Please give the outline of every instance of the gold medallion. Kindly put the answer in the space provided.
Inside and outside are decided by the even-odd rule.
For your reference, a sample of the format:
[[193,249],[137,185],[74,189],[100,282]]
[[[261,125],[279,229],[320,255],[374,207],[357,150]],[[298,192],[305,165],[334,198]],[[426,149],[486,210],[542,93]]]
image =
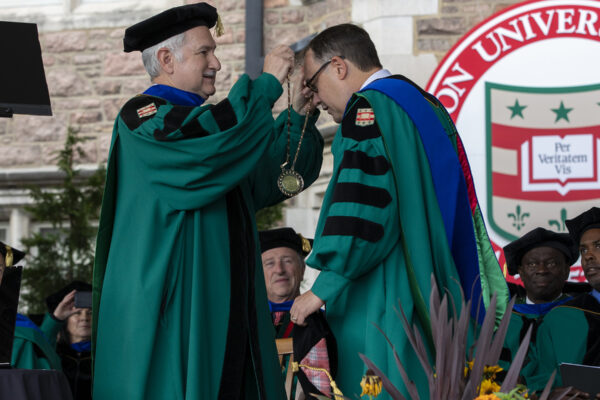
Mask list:
[[283,169],[278,179],[278,186],[281,192],[290,197],[294,196],[301,192],[304,186],[304,182],[302,176],[294,170],[287,169]]
[[287,134],[286,157],[285,161],[281,166],[282,171],[279,176],[277,182],[280,191],[285,195],[289,197],[293,197],[302,191],[304,187],[304,182],[302,176],[294,170],[295,165],[299,155],[301,146],[304,136],[311,111],[310,102],[307,105],[306,110],[306,114],[300,137],[294,158],[290,169],[284,169],[289,164],[290,158],[290,141],[291,111],[292,107],[291,100],[291,91],[290,82],[291,78],[290,73],[288,73],[287,82],[288,101],[287,120]]

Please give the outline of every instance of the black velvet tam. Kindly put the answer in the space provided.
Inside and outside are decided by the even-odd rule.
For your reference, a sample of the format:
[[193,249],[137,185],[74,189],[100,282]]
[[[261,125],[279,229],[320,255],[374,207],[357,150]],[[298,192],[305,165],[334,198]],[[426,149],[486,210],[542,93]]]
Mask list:
[[305,257],[309,254],[312,248],[312,239],[306,239],[301,235],[296,233],[293,228],[285,227],[276,229],[261,231],[259,232],[259,236],[261,248],[261,253],[271,249],[279,247],[287,247],[297,251],[297,252]]
[[124,39],[124,51],[129,52],[138,50],[142,51],[167,39],[197,26],[207,26],[209,29],[215,26],[218,16],[216,8],[204,3],[195,3],[171,8],[136,24],[126,29]]
[[578,258],[578,251],[572,240],[570,235],[566,233],[558,233],[538,227],[516,240],[510,243],[503,248],[509,274],[514,275],[518,273],[518,268],[521,264],[522,257],[530,250],[539,247],[549,247],[557,249],[564,254],[568,265],[572,265]]
[[[10,247],[11,251],[12,251],[13,257],[12,265],[9,266],[16,266],[19,261],[23,259],[26,254],[23,252],[14,248]],[[0,241],[0,254],[5,258],[8,250],[7,245]]]
[[570,233],[573,240],[576,244],[577,247],[579,247],[579,243],[582,235],[589,229],[600,228],[600,208],[596,207],[592,207],[587,211],[572,219],[564,221]]

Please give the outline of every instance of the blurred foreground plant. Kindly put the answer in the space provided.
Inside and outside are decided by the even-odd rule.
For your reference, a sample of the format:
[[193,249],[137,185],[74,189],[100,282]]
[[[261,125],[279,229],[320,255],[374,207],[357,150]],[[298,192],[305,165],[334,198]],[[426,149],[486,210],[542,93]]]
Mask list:
[[[435,364],[431,365],[421,334],[417,326],[411,327],[400,304],[400,311],[396,311],[411,344],[428,378],[430,400],[487,400],[510,399],[519,400],[527,398],[527,389],[517,383],[529,344],[531,333],[531,326],[527,332],[500,387],[496,380],[501,368],[497,366],[509,323],[515,299],[511,300],[495,334],[495,312],[487,313],[475,339],[471,349],[467,349],[470,322],[471,299],[466,303],[461,291],[461,301],[460,314],[457,314],[454,299],[450,299],[454,313],[449,317],[449,300],[445,294],[441,300],[435,280],[432,276],[432,289],[430,297],[430,316],[435,349]],[[384,390],[395,400],[402,400],[406,399],[385,374],[363,354],[359,355],[368,368],[381,378]],[[390,339],[379,328],[393,351],[397,366],[405,386],[412,400],[421,400],[416,385],[409,377]],[[547,400],[554,378],[553,374],[538,400]],[[488,309],[495,310],[497,301],[495,293],[490,302]],[[566,391],[553,400],[559,400],[565,396]]]

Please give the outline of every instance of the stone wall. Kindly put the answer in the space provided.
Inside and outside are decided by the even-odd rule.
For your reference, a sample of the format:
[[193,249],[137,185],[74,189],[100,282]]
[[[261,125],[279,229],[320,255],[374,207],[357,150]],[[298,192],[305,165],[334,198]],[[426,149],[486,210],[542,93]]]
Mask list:
[[434,54],[439,62],[446,53],[466,32],[493,14],[509,6],[522,2],[522,0],[439,0],[439,11],[437,15],[420,16],[415,18],[415,54]]
[[[50,117],[16,115],[11,119],[0,119],[0,231],[10,225],[8,239],[18,244],[18,239],[29,230],[27,217],[19,210],[28,199],[23,188],[26,181],[39,183],[53,165],[57,150],[62,147],[68,126],[77,129],[88,139],[82,147],[83,155],[77,162],[92,169],[107,159],[113,123],[119,109],[128,98],[144,90],[149,84],[139,53],[122,53],[122,38],[126,27],[168,7],[197,0],[157,0],[149,3],[139,0],[123,0],[103,3],[102,7],[114,6],[115,10],[90,11],[84,16],[78,14],[78,9],[64,11],[53,9],[51,15],[40,8],[16,10],[0,6],[0,20],[38,22],[44,63],[54,115]],[[403,73],[424,86],[439,61],[458,39],[471,28],[498,10],[518,2],[513,0],[264,0],[264,49],[268,51],[280,43],[290,44],[310,34],[335,24],[354,21],[368,30],[376,44],[384,64],[394,72]],[[208,0],[221,13],[226,33],[216,40],[218,45],[217,54],[223,64],[217,79],[217,93],[210,101],[220,101],[244,71],[245,43],[245,0]],[[302,233],[313,230],[321,200],[332,170],[331,153],[327,148],[321,179],[307,191],[289,202],[290,207],[286,223],[296,223]],[[336,126],[324,115],[319,123],[329,140]],[[276,105],[276,111],[285,108],[285,94]],[[65,4],[76,5],[77,1],[65,0]]]
[[[57,150],[61,148],[68,126],[76,129],[89,139],[83,147],[84,156],[78,161],[83,164],[94,164],[106,162],[113,122],[120,108],[127,99],[145,89],[149,84],[139,52],[125,53],[121,50],[125,26],[116,28],[72,30],[40,33],[44,64],[54,116],[50,117],[15,115],[12,119],[0,120],[0,169],[9,168],[36,167],[52,165]],[[264,46],[267,51],[281,43],[290,44],[315,31],[350,19],[351,0],[319,0],[307,5],[287,0],[264,0]],[[217,101],[224,97],[239,75],[244,72],[245,40],[245,0],[213,0],[208,2],[217,7],[221,15],[225,28],[225,34],[217,39],[218,48],[217,53],[223,68],[218,74],[216,95],[210,100]]]
[[[122,39],[125,26],[115,28],[70,30],[55,32],[40,32],[40,39],[54,116],[48,117],[15,115],[12,119],[0,120],[0,168],[32,167],[52,165],[55,151],[61,147],[67,127],[73,127],[91,139],[83,146],[84,154],[81,163],[92,164],[105,162],[110,141],[110,133],[115,116],[126,99],[145,89],[149,83],[142,65],[140,53],[122,53]],[[338,23],[359,20],[367,29],[376,30],[373,15],[360,11],[364,2],[355,0],[264,0],[264,47],[267,52],[280,43],[290,44],[314,32]],[[438,14],[414,15],[414,34],[413,53],[414,57],[433,54],[439,61],[457,40],[472,27],[493,13],[516,2],[495,0],[477,1],[443,0],[438,3]],[[218,47],[217,53],[222,63],[222,70],[218,73],[217,93],[212,100],[217,101],[224,97],[239,75],[244,72],[245,38],[245,0],[211,0],[221,13],[226,30],[224,35],[217,39]],[[382,13],[391,10],[384,3]],[[376,10],[373,0],[369,9]],[[385,47],[386,40],[377,47]],[[388,48],[379,51],[389,53]],[[398,21],[388,21],[390,25]]]

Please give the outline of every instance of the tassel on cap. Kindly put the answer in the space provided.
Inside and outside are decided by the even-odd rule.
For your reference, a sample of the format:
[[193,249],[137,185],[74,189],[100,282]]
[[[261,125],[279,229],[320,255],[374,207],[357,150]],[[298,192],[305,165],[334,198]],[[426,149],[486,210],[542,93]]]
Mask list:
[[9,246],[7,245],[5,246],[6,250],[5,263],[6,267],[12,267],[13,265],[13,258],[14,260],[12,248]]
[[305,238],[300,234],[297,235],[301,238],[302,244],[302,250],[303,252],[308,254],[311,250],[311,245],[308,239]]
[[215,33],[216,37],[219,37],[223,35],[224,33],[224,28],[222,20],[220,15],[218,15],[215,29]]

